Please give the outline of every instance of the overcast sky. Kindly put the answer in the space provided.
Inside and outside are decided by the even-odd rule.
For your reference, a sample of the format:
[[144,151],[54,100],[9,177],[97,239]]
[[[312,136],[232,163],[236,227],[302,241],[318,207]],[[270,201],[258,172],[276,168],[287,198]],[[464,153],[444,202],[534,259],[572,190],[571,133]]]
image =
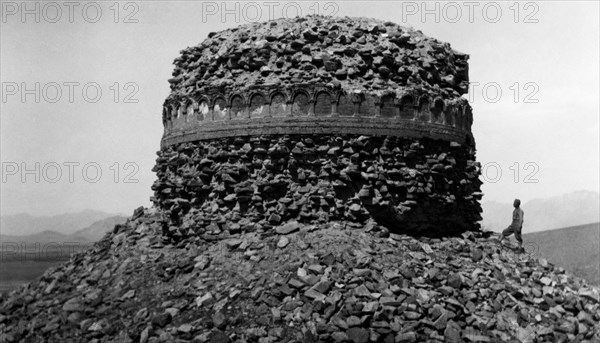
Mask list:
[[161,120],[162,102],[168,94],[173,61],[181,49],[201,43],[209,32],[276,17],[315,13],[373,17],[420,29],[425,34],[450,43],[453,48],[470,55],[471,104],[474,110],[473,131],[478,149],[477,157],[484,167],[484,200],[510,202],[515,196],[525,201],[584,189],[599,191],[599,7],[597,1],[531,2],[428,2],[394,1],[316,1],[274,2],[239,2],[220,2],[162,1],[115,2],[29,2],[25,10],[19,2],[2,1],[1,52],[2,101],[1,106],[1,157],[2,163],[1,214],[27,213],[45,215],[79,211],[86,208],[129,214],[139,205],[149,206],[150,187],[156,177],[152,170],[163,131]]

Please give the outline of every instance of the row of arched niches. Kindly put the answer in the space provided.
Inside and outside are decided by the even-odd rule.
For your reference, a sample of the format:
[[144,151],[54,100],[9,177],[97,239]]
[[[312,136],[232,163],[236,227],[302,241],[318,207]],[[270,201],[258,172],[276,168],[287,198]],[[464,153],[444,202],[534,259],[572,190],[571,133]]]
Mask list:
[[163,124],[167,133],[179,131],[214,122],[222,122],[232,120],[248,120],[271,117],[272,118],[302,116],[335,117],[372,117],[440,124],[447,127],[470,132],[473,119],[471,107],[466,99],[458,98],[450,101],[437,97],[407,93],[400,95],[393,93],[380,96],[357,93],[347,93],[342,90],[335,90],[325,87],[297,87],[293,89],[254,90],[228,95],[217,92],[175,99],[171,98],[166,100],[163,109]]

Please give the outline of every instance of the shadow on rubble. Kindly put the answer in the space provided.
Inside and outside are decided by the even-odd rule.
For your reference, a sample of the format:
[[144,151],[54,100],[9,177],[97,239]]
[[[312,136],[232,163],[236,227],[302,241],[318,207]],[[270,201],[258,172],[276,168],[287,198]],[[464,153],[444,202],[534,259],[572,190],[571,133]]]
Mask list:
[[367,209],[375,222],[379,225],[386,228],[390,233],[397,234],[402,234],[417,238],[423,237],[428,238],[462,237],[463,233],[471,231],[474,232],[479,232],[483,234],[484,238],[488,238],[491,233],[480,230],[480,225],[477,223],[468,224],[462,221],[439,219],[434,221],[428,218],[425,220],[417,220],[416,215],[399,213],[395,208],[391,207],[383,209],[380,207],[376,209],[368,205]]

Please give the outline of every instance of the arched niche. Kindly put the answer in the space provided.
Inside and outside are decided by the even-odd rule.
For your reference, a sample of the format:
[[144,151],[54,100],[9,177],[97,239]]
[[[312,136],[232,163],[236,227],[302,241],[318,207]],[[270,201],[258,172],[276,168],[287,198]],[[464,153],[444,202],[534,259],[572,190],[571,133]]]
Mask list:
[[456,115],[456,105],[450,105],[448,106],[447,106],[444,112],[444,124],[448,126],[454,126],[454,118]]
[[375,96],[369,95],[363,97],[361,102],[359,104],[358,112],[360,116],[364,117],[368,117],[375,116],[377,110],[375,102]]
[[169,124],[169,126],[171,129],[175,127],[176,126],[177,118],[177,106],[174,104],[170,104],[168,107],[167,112],[168,110],[167,117]]
[[396,115],[396,107],[394,101],[394,97],[395,96],[387,94],[389,95],[384,95],[381,100],[381,116],[389,118],[397,116]]
[[173,127],[173,123],[175,114],[175,107],[171,104],[167,106],[167,120],[169,124],[169,127]]
[[283,93],[278,92],[274,94],[271,96],[270,111],[271,116],[276,117],[282,117],[287,115],[287,110],[288,110],[286,102],[286,98]]
[[425,122],[429,122],[431,119],[430,103],[428,98],[424,96],[420,98],[419,103],[418,119],[421,121]]
[[243,99],[240,95],[236,95],[232,97],[231,102],[231,106],[230,111],[232,120],[233,119],[240,119],[244,117],[245,108]]
[[354,105],[352,101],[351,100],[351,95],[341,94],[338,99],[338,102],[337,111],[340,116],[352,116],[354,113]]
[[221,97],[219,97],[215,99],[213,109],[213,120],[216,121],[222,121],[226,119],[227,117],[227,107],[225,99]]
[[435,123],[442,123],[443,121],[443,116],[442,116],[444,109],[444,103],[442,99],[438,98],[434,101],[432,108],[431,106],[431,115],[432,113],[431,121]]
[[170,107],[170,117],[173,122],[177,117],[177,105],[173,104]]
[[198,106],[198,111],[197,120],[199,121],[203,121],[211,119],[209,117],[208,119],[209,109],[208,102],[205,100],[201,100]]
[[187,102],[185,110],[185,122],[189,122],[192,118],[193,120],[193,113],[194,115],[195,106],[194,108],[195,103],[191,101],[190,101],[188,102]]
[[399,114],[401,119],[414,119],[415,114],[414,113],[414,98],[410,95],[405,95],[401,97],[400,103]]
[[318,116],[328,116],[332,114],[332,98],[331,96],[328,92],[322,91],[317,94],[315,104],[315,115]]
[[251,118],[258,117],[262,117],[266,116],[268,108],[267,109],[265,97],[261,94],[254,94],[250,99],[250,104],[249,109]]
[[309,112],[310,105],[309,98],[307,94],[303,92],[299,92],[294,95],[292,107],[292,115],[295,116],[307,116]]
[[457,108],[456,113],[454,128],[462,129],[463,125],[463,112],[464,110],[462,105],[459,105]]
[[172,115],[172,127],[176,129],[180,128],[182,126],[181,123],[184,119],[182,117],[183,106],[181,103],[177,103],[172,105],[173,110]]
[[166,128],[168,128],[169,122],[168,112],[167,107],[163,106],[162,117],[163,126]]

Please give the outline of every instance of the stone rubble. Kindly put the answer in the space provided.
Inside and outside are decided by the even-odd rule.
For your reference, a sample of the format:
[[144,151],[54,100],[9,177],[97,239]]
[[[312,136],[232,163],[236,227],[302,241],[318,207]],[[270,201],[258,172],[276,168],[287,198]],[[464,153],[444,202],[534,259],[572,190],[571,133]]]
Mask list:
[[372,218],[392,232],[409,232],[428,235],[439,235],[478,229],[481,209],[478,201],[481,197],[480,164],[475,161],[474,148],[451,142],[391,137],[372,137],[352,135],[338,136],[329,135],[291,136],[272,135],[257,137],[240,137],[180,144],[160,151],[154,170],[158,177],[152,188],[155,192],[153,200],[157,207],[167,210],[174,225],[168,229],[173,236],[200,235],[206,239],[218,239],[219,235],[253,231],[267,232],[282,223],[277,232],[297,230],[298,222],[318,224],[341,219],[362,223]]
[[401,234],[386,235],[381,227],[371,221],[366,225],[343,221],[316,224],[288,223],[285,229],[262,232],[227,232],[218,241],[193,235],[177,241],[162,234],[170,219],[164,210],[140,208],[124,225],[118,225],[89,251],[76,254],[67,264],[49,270],[37,281],[13,291],[0,299],[0,336],[4,342],[351,342],[600,342],[600,294],[598,289],[535,256],[515,253],[509,248],[500,248],[495,238],[484,232],[466,232],[457,237],[417,238]]
[[213,89],[218,89],[227,93],[241,91],[254,86],[284,87],[290,85],[305,83],[330,84],[350,92],[378,93],[401,90],[406,88],[447,98],[456,98],[468,92],[468,55],[453,50],[450,45],[426,36],[420,31],[376,19],[320,16],[309,16],[289,19],[278,19],[267,22],[243,25],[219,32],[213,32],[199,45],[182,50],[174,62],[173,78],[169,80],[172,92],[170,96],[175,98],[189,95],[197,91],[205,93]]

